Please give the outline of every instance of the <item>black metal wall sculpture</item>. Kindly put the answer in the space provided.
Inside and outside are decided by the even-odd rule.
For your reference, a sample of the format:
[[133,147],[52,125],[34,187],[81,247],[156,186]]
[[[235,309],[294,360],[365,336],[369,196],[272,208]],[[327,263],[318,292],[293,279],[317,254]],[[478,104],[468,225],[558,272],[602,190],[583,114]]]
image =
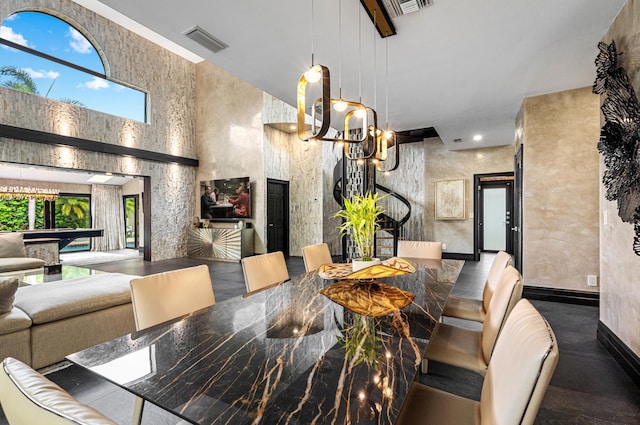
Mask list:
[[598,45],[600,52],[595,61],[597,74],[593,89],[594,94],[607,95],[601,107],[606,122],[602,128],[598,148],[603,157],[605,168],[603,176],[603,183],[606,189],[606,200],[617,201],[619,215],[623,222],[633,223],[635,234],[633,246],[634,253],[640,256],[640,117],[640,105],[624,68],[619,65],[615,42],[608,45],[602,42]]

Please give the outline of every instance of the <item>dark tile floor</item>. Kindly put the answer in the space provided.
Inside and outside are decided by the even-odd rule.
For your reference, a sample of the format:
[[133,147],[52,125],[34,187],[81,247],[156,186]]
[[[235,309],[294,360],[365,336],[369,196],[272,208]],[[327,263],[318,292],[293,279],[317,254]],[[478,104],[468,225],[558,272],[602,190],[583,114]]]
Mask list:
[[[560,351],[559,363],[539,413],[536,424],[573,424],[587,425],[640,424],[640,390],[600,345],[596,339],[598,308],[540,301],[533,301],[535,305],[550,323],[557,337]],[[74,366],[70,366],[61,370],[48,373],[49,378],[60,385],[81,401],[96,408],[120,424],[129,424],[133,407],[133,397],[116,387],[100,380]],[[243,294],[245,289],[240,263],[210,262],[186,258],[148,263],[137,259],[88,266],[102,271],[144,275],[206,263],[210,268],[216,301],[220,302],[231,297]],[[420,377],[421,382],[478,400],[483,379],[479,375],[444,365],[431,363],[429,374]],[[493,255],[484,255],[481,262],[466,262],[453,292],[458,295],[480,297],[484,280],[493,259]],[[175,424],[180,422],[177,418],[148,403],[143,416],[143,424],[154,425]],[[301,257],[292,257],[286,261],[291,276],[305,271]],[[0,412],[0,425],[8,424]],[[470,326],[468,322],[456,321],[459,325]]]

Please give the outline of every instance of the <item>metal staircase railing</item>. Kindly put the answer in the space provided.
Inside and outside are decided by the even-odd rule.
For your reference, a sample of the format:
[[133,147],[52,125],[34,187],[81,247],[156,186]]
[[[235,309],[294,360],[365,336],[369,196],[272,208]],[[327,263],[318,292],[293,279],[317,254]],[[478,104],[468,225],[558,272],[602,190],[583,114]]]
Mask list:
[[[381,192],[387,195],[380,201],[385,212],[381,216],[379,222],[380,227],[376,235],[375,257],[388,257],[395,256],[397,252],[398,241],[404,239],[406,235],[406,230],[404,226],[410,218],[411,214],[411,203],[403,196],[386,187],[376,183],[376,191]],[[334,169],[334,179],[333,196],[339,206],[343,207],[343,192],[342,188],[344,171],[344,166],[342,158],[336,165]],[[343,243],[343,258],[346,249],[344,240]]]

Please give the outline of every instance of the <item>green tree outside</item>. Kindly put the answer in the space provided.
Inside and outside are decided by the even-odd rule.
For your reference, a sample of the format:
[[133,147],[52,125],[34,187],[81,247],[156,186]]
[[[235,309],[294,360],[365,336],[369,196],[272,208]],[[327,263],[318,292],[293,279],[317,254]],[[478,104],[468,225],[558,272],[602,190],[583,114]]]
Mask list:
[[55,222],[57,228],[90,228],[90,202],[88,197],[60,196],[55,202]]
[[[29,226],[28,219],[28,200],[24,199],[25,200],[0,200],[0,231],[15,231],[28,230]],[[44,229],[44,201],[38,200],[36,203],[35,229]]]

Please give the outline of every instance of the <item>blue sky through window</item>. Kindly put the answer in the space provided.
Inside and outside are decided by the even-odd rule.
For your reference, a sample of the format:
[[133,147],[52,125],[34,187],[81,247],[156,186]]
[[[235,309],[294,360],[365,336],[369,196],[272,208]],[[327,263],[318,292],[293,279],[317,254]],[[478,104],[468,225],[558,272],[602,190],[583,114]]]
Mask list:
[[[39,95],[58,100],[67,99],[78,101],[88,108],[107,113],[143,122],[145,121],[145,97],[144,93],[110,81],[94,76],[46,59],[0,44],[0,67],[9,66],[21,69],[28,73],[37,85]],[[92,44],[80,33],[67,23],[55,17],[40,12],[20,12],[5,18],[0,27],[0,37],[5,39],[91,70],[104,75],[104,67]],[[0,83],[12,80],[6,76],[0,76]]]

